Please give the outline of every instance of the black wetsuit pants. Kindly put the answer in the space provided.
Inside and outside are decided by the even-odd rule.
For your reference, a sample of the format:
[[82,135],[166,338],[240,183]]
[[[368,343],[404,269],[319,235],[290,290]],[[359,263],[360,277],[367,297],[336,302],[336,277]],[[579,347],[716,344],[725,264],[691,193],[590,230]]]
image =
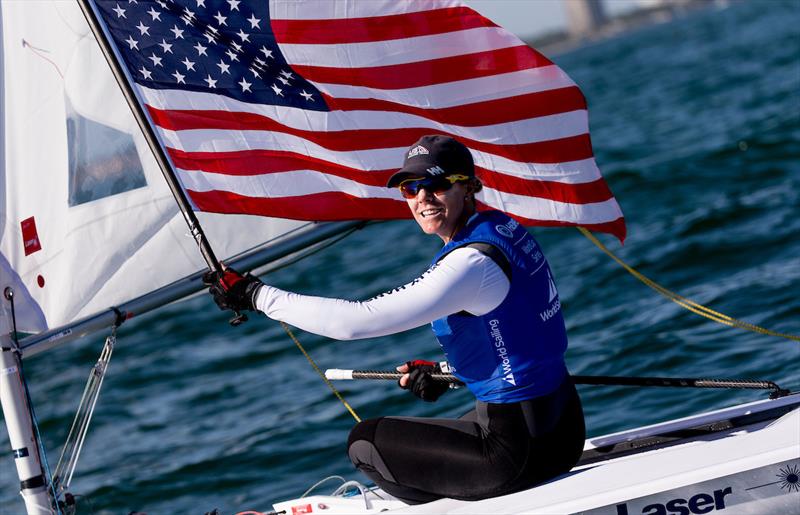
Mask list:
[[476,402],[476,408],[459,419],[440,419],[401,417],[385,417],[366,420],[353,427],[348,442],[348,453],[355,466],[387,492],[411,504],[429,502],[444,497],[466,500],[474,500],[506,494],[525,489],[569,471],[577,462],[581,455],[585,438],[584,420],[580,399],[569,377],[556,391],[546,396],[518,403],[502,404]]

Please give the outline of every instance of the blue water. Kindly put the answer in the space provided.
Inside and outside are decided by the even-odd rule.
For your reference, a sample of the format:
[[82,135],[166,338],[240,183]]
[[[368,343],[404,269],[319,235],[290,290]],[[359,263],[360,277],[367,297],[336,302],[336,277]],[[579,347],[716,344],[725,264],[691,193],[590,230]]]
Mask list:
[[[669,288],[730,315],[782,332],[800,332],[800,3],[762,0],[735,4],[725,10],[706,10],[673,22],[647,28],[554,58],[583,88],[589,102],[593,141],[598,161],[626,216],[629,236],[623,248],[609,236],[602,239],[631,265]],[[218,507],[224,514],[251,509],[267,510],[274,501],[297,496],[317,480],[334,473],[357,478],[345,456],[344,441],[353,422],[277,324],[262,317],[234,329],[205,295],[166,307],[124,325],[73,486],[84,513],[200,514]],[[641,375],[764,378],[800,390],[800,344],[713,324],[660,297],[621,269],[574,229],[533,229],[554,269],[570,334],[569,366],[575,374]],[[424,236],[404,221],[371,226],[321,253],[264,278],[277,286],[310,294],[364,299],[417,276],[440,245],[437,238]],[[758,391],[682,390],[581,387],[590,435],[595,435],[763,397]],[[99,353],[104,335],[98,335],[31,359],[25,365],[45,442],[54,463],[67,432],[89,369]],[[298,331],[299,337],[323,368],[387,368],[411,358],[439,358],[438,349],[427,327],[402,334],[358,342],[336,342]],[[340,389],[362,417],[389,415],[456,416],[470,407],[468,392],[451,392],[435,404],[422,403],[388,383],[346,383]],[[0,513],[22,513],[10,451],[0,458]],[[3,426],[0,442],[7,442]]]

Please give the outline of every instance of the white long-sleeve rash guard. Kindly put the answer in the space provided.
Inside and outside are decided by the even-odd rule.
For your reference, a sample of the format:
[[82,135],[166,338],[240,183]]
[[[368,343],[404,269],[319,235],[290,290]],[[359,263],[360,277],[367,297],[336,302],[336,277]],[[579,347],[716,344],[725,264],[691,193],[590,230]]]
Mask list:
[[495,309],[507,295],[511,284],[503,271],[492,259],[473,248],[461,247],[449,253],[434,266],[410,283],[365,301],[357,301],[301,295],[266,285],[260,288],[255,303],[257,308],[271,318],[288,323],[309,332],[340,340],[348,340],[375,337],[400,332],[424,325],[444,316],[463,311],[476,315],[483,315]]

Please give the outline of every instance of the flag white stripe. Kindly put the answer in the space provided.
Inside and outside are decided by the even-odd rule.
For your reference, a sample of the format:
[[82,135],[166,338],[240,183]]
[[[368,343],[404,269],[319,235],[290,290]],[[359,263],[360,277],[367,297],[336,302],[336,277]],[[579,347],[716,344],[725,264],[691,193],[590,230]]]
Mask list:
[[[163,110],[194,110],[227,111],[261,115],[277,121],[286,126],[302,130],[334,131],[364,129],[429,128],[450,131],[475,131],[470,138],[483,141],[495,141],[496,137],[479,135],[487,128],[496,129],[503,125],[508,125],[521,134],[531,132],[531,134],[512,143],[544,141],[588,133],[588,119],[586,110],[568,111],[557,114],[490,125],[469,127],[453,124],[443,124],[419,115],[392,111],[309,111],[292,107],[247,103],[228,97],[201,92],[174,90],[159,90],[140,87],[146,102],[149,106]],[[542,133],[544,127],[552,124],[559,131],[549,136]]]
[[[159,128],[159,132],[168,147],[187,152],[229,152],[253,150],[268,150],[294,152],[360,170],[385,170],[395,164],[399,169],[406,147],[347,151],[336,151],[327,149],[308,140],[294,135],[264,131],[229,131],[208,129],[176,131]],[[543,180],[571,184],[590,182],[600,178],[600,173],[593,159],[551,164],[526,163],[514,161],[489,153],[472,150],[473,157],[477,166],[522,178]]]
[[460,31],[395,40],[329,45],[322,52],[318,44],[293,44],[281,43],[279,46],[287,61],[292,64],[341,68],[354,68],[384,66],[410,63],[519,46],[525,44],[512,34],[498,27],[480,27]]
[[300,0],[293,2],[279,1],[281,2],[269,1],[270,17],[274,20],[313,20],[359,18],[403,14],[426,11],[441,8],[463,6],[462,2],[455,0],[357,0],[343,2],[336,2],[329,0]]
[[345,166],[363,170],[383,170],[391,163],[401,163],[406,148],[387,148],[340,152],[327,149],[305,139],[293,135],[260,131],[187,130],[177,131],[159,128],[159,132],[168,147],[187,152],[230,152],[252,150],[268,150],[294,152],[314,158],[326,160]]
[[[365,185],[349,179],[308,170],[303,170],[258,176],[227,176],[218,174],[178,169],[179,178],[186,189],[197,192],[226,191],[244,196],[256,198],[274,198],[301,197],[312,194],[338,191],[362,198],[387,198],[403,201],[397,189]],[[614,199],[602,202],[586,204],[575,204],[500,192],[487,187],[477,195],[478,199],[489,205],[530,219],[587,223],[601,223],[613,221],[622,215]]]
[[220,110],[258,114],[267,117],[293,129],[323,132],[358,130],[409,128],[424,128],[436,132],[444,132],[479,141],[509,145],[547,141],[575,136],[588,133],[588,111],[581,110],[493,125],[470,127],[440,123],[412,114],[378,111],[336,111],[332,112],[306,111],[291,107],[251,104],[224,97],[203,93],[162,90],[151,99],[151,90],[145,90],[145,97],[148,104],[154,107],[168,105],[172,109]]
[[402,200],[398,189],[366,185],[353,180],[309,170],[303,170],[253,176],[229,176],[218,174],[178,169],[178,175],[184,187],[189,190],[201,192],[214,191],[227,191],[245,196],[269,198],[298,197],[319,193],[339,191],[362,198],[389,198]]
[[614,197],[602,202],[583,204],[568,203],[552,200],[501,192],[490,188],[485,188],[476,196],[488,205],[506,212],[534,220],[559,221],[581,224],[594,224],[611,222],[623,216]]

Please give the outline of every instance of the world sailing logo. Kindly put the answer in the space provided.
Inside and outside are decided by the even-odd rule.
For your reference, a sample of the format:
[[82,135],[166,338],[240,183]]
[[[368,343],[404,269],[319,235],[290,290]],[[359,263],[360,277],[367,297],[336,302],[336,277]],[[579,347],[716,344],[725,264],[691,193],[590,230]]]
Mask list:
[[558,294],[557,291],[555,284],[549,271],[548,272],[549,294],[549,298],[548,303],[552,302]]
[[550,307],[547,309],[539,313],[542,322],[546,322],[552,318],[555,314],[559,312],[561,308],[560,301],[558,298],[558,293],[555,284],[548,269],[549,301]]
[[500,322],[496,318],[489,321],[491,329],[490,333],[494,340],[497,354],[501,361],[502,372],[503,372],[502,380],[516,387],[516,382],[512,370],[508,356],[508,352],[505,345],[502,335],[499,329]]

